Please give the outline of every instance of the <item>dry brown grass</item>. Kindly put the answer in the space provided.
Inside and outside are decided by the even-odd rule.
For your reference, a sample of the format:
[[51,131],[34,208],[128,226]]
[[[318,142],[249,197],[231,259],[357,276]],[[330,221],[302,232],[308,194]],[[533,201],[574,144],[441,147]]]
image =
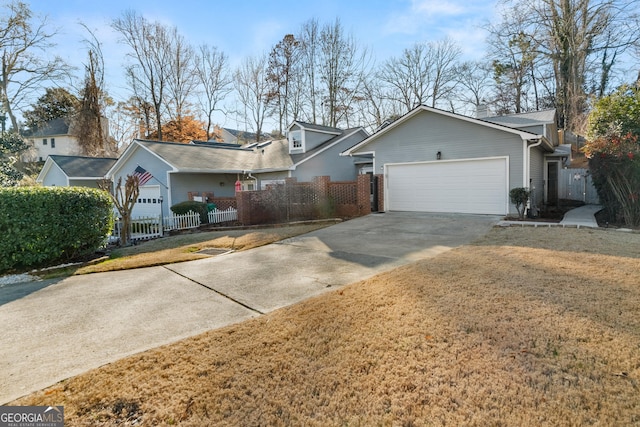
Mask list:
[[130,357],[71,379],[24,398],[12,404],[64,405],[67,426],[128,424],[201,426],[208,425],[392,425],[415,426],[440,425],[514,426],[631,425],[640,423],[640,234],[568,229],[508,229],[495,229],[480,242],[375,277],[258,318]]

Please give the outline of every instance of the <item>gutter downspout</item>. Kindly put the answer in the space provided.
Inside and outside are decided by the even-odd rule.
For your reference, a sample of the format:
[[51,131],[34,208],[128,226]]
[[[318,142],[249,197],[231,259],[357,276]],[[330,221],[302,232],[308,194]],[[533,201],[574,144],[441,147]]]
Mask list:
[[[537,142],[533,144],[527,146],[526,171],[526,180],[525,187],[532,191],[532,188],[530,187],[531,181],[531,169],[530,171],[531,166],[530,162],[531,158],[531,148],[540,146],[543,142],[542,138],[538,138]],[[527,202],[527,211],[531,209],[531,198],[530,196]]]
[[249,178],[254,180],[255,182],[254,191],[257,191],[258,189],[258,179],[252,175],[250,171],[245,171],[247,175]]

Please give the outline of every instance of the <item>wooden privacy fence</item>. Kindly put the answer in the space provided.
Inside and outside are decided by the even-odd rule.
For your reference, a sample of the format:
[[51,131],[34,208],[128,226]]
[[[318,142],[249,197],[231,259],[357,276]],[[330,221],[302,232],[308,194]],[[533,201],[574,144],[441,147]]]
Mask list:
[[[160,216],[142,217],[131,218],[130,227],[130,238],[134,241],[147,240],[163,236],[165,231],[180,230],[198,228],[201,224],[200,214],[192,212],[187,213],[182,215],[173,215],[163,217],[162,228],[160,225]],[[233,208],[229,208],[225,210],[213,210],[208,213],[208,222],[211,224],[223,223],[237,220],[237,210]],[[109,242],[114,242],[119,240],[122,232],[122,220],[116,220]]]
[[299,182],[294,178],[287,178],[284,183],[267,186],[266,190],[258,191],[241,191],[236,194],[238,211],[238,220],[242,225],[263,224],[327,218],[338,216],[343,217],[353,217],[367,214],[371,212],[371,179],[369,175],[359,175],[356,181],[342,182],[332,182],[328,176],[315,177],[312,182]]
[[581,201],[585,202],[587,204],[599,204],[599,197],[593,184],[591,175],[588,169],[579,169],[560,169],[558,190],[558,197],[561,199]]

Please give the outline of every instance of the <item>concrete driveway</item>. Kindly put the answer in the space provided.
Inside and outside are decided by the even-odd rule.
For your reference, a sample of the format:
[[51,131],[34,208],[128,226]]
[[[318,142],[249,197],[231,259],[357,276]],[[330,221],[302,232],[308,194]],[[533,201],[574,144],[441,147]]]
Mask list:
[[0,286],[0,325],[4,326],[0,339],[0,404],[123,357],[204,332],[248,319],[420,259],[431,257],[484,235],[501,218],[488,216],[404,213],[393,213],[369,215],[256,249],[172,265],[125,271],[69,277],[62,280]]

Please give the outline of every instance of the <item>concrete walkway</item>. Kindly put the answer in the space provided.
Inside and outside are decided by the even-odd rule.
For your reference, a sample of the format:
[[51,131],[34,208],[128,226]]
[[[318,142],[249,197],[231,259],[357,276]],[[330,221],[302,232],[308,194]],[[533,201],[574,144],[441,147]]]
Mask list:
[[579,228],[583,227],[592,228],[600,228],[594,215],[602,209],[602,206],[596,205],[585,205],[568,211],[560,222],[528,221],[511,221],[505,220],[497,222],[499,226],[546,227],[574,227]]
[[583,227],[598,228],[598,224],[595,218],[595,214],[601,210],[602,210],[602,206],[598,205],[586,205],[571,210],[566,213],[560,223],[563,226],[572,226]]
[[434,256],[474,240],[487,233],[500,218],[491,216],[406,213],[392,213],[369,215],[256,249],[173,265],[71,277],[60,280],[0,285],[0,323],[3,328],[0,338],[0,404],[121,358],[207,331],[246,320],[417,260]]

